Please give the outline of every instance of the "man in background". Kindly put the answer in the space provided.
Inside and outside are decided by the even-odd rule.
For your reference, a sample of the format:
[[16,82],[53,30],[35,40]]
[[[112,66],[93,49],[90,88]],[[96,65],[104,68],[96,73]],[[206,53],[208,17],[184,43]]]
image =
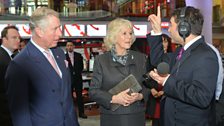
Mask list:
[[8,26],[4,28],[1,33],[2,41],[0,48],[0,124],[3,126],[12,126],[11,118],[10,116],[6,94],[5,80],[4,79],[5,75],[8,65],[12,59],[12,58],[14,55],[14,51],[18,49],[19,47],[20,39],[20,35],[17,28],[14,26]]
[[87,118],[87,117],[84,113],[84,106],[82,94],[83,86],[82,74],[83,68],[83,58],[81,54],[74,51],[74,44],[71,42],[67,42],[66,47],[66,60],[68,61],[68,65],[70,70],[72,82],[72,90],[75,89],[77,103],[78,105],[79,117],[83,118]]

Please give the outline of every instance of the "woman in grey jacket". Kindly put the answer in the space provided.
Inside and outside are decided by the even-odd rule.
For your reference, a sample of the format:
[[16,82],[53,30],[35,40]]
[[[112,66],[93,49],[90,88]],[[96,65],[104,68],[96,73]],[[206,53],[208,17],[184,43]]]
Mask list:
[[[106,37],[104,39],[104,43],[108,50],[108,51],[103,54],[96,57],[94,64],[93,77],[90,86],[89,94],[91,99],[97,102],[100,106],[100,122],[101,126],[145,126],[145,115],[144,100],[146,89],[142,85],[143,78],[142,76],[146,71],[145,65],[146,61],[146,56],[139,52],[129,50],[131,46],[135,40],[135,36],[133,30],[133,26],[131,22],[127,20],[121,18],[117,18],[109,23]],[[133,74],[142,87],[141,91],[137,93],[129,93],[129,89],[120,92],[120,93],[113,95],[107,92],[130,74]],[[114,111],[111,110],[111,104],[120,104],[120,107]]]

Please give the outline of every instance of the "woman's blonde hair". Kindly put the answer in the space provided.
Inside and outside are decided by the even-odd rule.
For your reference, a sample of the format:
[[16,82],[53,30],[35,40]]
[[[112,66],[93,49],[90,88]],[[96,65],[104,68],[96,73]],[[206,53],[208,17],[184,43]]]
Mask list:
[[111,49],[113,46],[114,45],[116,44],[116,39],[119,34],[119,32],[122,30],[120,29],[127,28],[131,28],[133,32],[132,36],[132,40],[131,42],[133,45],[133,41],[134,42],[136,38],[134,34],[133,27],[133,23],[132,25],[131,21],[121,18],[117,18],[113,20],[108,24],[107,31],[107,33],[105,37],[104,36],[104,41],[105,45],[108,50],[112,50]]

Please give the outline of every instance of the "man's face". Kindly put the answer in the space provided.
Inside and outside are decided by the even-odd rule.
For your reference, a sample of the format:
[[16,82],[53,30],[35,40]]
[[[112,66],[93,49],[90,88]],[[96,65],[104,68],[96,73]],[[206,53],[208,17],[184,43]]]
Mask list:
[[170,34],[171,40],[172,38],[172,43],[183,44],[183,40],[179,34],[178,29],[178,25],[175,21],[175,18],[173,17],[171,17],[170,21],[170,25],[168,30]]
[[45,28],[43,28],[44,37],[43,38],[45,42],[44,44],[44,48],[49,48],[56,47],[59,40],[62,34],[60,27],[61,25],[60,26],[60,21],[57,17],[53,16],[49,16],[48,19],[49,25]]
[[74,46],[72,42],[67,42],[66,46],[66,50],[69,52],[73,52],[74,48]]
[[6,37],[3,38],[3,45],[11,51],[13,52],[19,48],[20,40],[20,35],[18,31],[14,29],[8,29],[8,33],[7,33]]

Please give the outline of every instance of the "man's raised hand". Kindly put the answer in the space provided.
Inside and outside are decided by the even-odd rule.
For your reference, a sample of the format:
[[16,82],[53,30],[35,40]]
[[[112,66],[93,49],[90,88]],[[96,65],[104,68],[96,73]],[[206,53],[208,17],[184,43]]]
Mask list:
[[161,18],[160,5],[158,5],[157,8],[157,15],[153,14],[152,14],[148,16],[148,20],[151,24],[152,29],[154,32],[155,33],[162,33],[161,26]]

